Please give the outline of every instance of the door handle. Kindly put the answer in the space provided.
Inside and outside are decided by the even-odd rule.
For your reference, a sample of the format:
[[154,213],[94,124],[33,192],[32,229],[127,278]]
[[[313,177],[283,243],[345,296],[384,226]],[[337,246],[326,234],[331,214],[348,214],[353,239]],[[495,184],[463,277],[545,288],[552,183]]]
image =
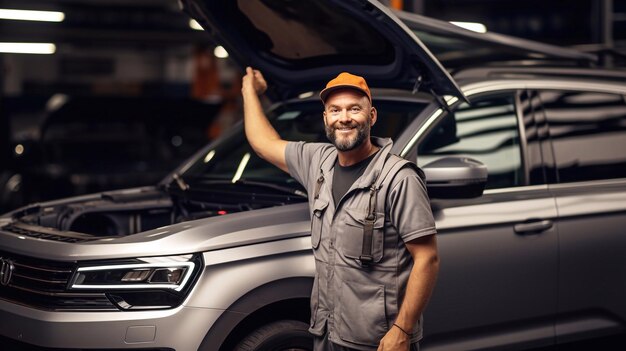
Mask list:
[[541,232],[545,231],[549,229],[553,226],[553,222],[550,220],[534,220],[529,222],[521,223],[514,225],[514,231],[518,234],[522,235],[533,234],[537,234]]

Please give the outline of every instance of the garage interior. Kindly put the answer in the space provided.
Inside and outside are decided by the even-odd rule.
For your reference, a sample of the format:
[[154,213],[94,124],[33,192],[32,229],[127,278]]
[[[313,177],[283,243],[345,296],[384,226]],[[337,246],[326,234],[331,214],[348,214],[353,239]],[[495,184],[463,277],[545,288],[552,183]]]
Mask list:
[[[211,41],[200,25],[183,12],[177,0],[0,0],[0,215],[33,203],[118,189],[123,189],[156,184],[206,144],[225,135],[229,129],[242,119],[241,79],[243,71],[218,42]],[[522,2],[488,0],[378,0],[391,8],[450,22],[473,31],[501,34],[574,49],[598,56],[595,65],[626,72],[626,0],[572,0],[565,2],[530,0]],[[580,343],[580,349],[607,349],[603,345]],[[140,232],[141,226],[131,220],[129,231]],[[153,227],[160,228],[170,223],[154,220]],[[88,229],[105,227],[99,221]],[[266,98],[263,102],[268,106],[273,102]],[[207,153],[205,163],[214,155]],[[182,191],[187,190],[176,180]],[[624,344],[623,334],[618,342]]]
[[[203,145],[216,138],[241,118],[240,81],[242,70],[228,58],[228,53],[216,43],[210,42],[201,29],[184,14],[176,0],[59,0],[54,2],[31,0],[0,0],[0,67],[0,211],[4,212],[32,202],[125,187],[152,184]],[[533,0],[521,2],[486,0],[392,0],[383,2],[388,6],[447,21],[474,23],[479,31],[488,31],[574,48],[599,55],[599,65],[616,68],[626,67],[626,2],[607,0],[575,0],[564,3]],[[14,10],[46,11],[55,18],[35,21],[14,18]],[[40,54],[16,53],[15,43],[39,43]]]

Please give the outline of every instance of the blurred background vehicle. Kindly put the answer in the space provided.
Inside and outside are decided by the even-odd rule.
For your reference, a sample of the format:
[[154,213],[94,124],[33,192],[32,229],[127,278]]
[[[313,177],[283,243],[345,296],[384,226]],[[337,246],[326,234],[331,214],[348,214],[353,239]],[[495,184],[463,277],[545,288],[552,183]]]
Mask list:
[[0,208],[2,212],[34,202],[101,191],[153,184],[162,179],[169,171],[211,139],[210,128],[222,103],[204,102],[189,98],[108,96],[82,96],[70,97],[61,93],[49,98],[39,120],[24,121],[27,116],[16,114],[8,147],[12,154],[0,180]]

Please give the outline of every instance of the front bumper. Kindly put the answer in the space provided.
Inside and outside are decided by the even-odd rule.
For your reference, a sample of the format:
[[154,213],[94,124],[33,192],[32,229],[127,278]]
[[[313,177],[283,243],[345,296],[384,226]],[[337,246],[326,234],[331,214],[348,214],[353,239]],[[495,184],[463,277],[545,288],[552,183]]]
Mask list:
[[197,350],[207,332],[225,310],[189,307],[182,306],[171,310],[126,312],[63,312],[45,311],[23,306],[0,300],[0,335],[18,342],[45,348],[74,349],[170,349],[178,351]]

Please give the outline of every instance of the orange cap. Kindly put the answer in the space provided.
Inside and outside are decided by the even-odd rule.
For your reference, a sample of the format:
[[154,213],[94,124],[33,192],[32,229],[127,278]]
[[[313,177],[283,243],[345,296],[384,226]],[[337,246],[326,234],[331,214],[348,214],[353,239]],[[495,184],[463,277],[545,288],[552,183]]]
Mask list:
[[364,78],[359,76],[354,75],[346,72],[342,72],[335,78],[329,81],[324,89],[320,93],[320,97],[323,102],[325,102],[329,94],[333,91],[337,89],[344,88],[348,88],[355,89],[362,92],[369,98],[370,103],[372,99],[370,90]]

